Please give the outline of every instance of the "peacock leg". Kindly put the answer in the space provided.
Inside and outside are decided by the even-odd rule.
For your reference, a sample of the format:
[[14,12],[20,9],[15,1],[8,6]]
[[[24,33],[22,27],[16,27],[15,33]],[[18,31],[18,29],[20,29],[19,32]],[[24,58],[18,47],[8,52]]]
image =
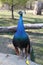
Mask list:
[[29,57],[28,56],[29,45],[25,48],[25,52],[26,56],[25,58]]
[[17,55],[19,55],[19,51],[17,47],[15,47],[15,51]]

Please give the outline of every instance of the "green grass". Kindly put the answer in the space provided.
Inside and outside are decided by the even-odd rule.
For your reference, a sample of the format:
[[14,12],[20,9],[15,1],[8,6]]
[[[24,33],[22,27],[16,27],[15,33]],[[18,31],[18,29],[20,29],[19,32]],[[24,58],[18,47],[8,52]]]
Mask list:
[[43,29],[41,29],[42,31],[39,32],[39,30],[35,30],[38,32],[33,32],[31,29],[31,34],[29,31],[31,43],[34,51],[35,58],[35,62],[39,63],[39,64],[43,65],[43,33],[42,33]]
[[[12,20],[11,17],[11,11],[9,11],[3,10],[5,11],[0,11],[0,26],[12,26],[17,24],[18,20],[14,19],[16,20]],[[39,16],[41,15],[33,15],[32,13],[28,12],[27,13],[23,15],[24,23],[43,23],[43,15]],[[14,13],[14,17],[18,19],[19,19],[18,11],[15,10]]]
[[0,18],[0,26],[12,26],[17,24],[17,20],[8,19],[2,18]]

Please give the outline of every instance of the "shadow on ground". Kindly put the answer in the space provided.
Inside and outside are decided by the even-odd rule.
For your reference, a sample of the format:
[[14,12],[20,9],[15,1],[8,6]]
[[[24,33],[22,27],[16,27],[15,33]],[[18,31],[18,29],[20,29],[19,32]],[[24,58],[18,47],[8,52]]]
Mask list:
[[12,43],[12,39],[11,39],[7,37],[0,36],[0,52],[5,53],[11,54],[15,54],[14,48]]

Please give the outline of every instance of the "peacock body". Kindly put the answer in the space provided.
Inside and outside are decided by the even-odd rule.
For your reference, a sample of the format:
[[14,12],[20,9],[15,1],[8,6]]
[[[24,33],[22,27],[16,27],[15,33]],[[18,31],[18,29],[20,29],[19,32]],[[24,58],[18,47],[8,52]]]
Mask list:
[[23,26],[23,21],[22,12],[18,13],[20,14],[20,17],[18,21],[18,24],[16,33],[14,34],[13,41],[13,45],[16,47],[22,48],[26,48],[28,44],[30,47],[30,41],[28,36],[26,32],[25,31],[24,24]]

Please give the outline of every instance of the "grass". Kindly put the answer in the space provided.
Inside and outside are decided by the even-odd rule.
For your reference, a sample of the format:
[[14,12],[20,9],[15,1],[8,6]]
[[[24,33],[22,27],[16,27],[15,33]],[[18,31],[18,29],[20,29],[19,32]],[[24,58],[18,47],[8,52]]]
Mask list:
[[[43,65],[43,34],[40,30],[40,33],[39,30],[35,30],[38,32],[33,32],[31,29],[31,33],[28,34],[30,34],[30,38],[31,42],[34,52],[35,58],[35,62],[39,63],[39,64]],[[43,29],[42,28],[42,30],[43,30]]]
[[[11,17],[11,11],[5,11],[7,10],[1,11],[0,9],[0,26],[12,26],[17,24],[18,20],[14,19],[16,20],[12,20]],[[23,14],[24,23],[43,23],[43,15],[39,16],[41,15],[33,15],[32,13],[28,12],[25,14]],[[18,19],[19,18],[18,11],[15,10],[14,13],[14,17]]]
[[0,18],[0,26],[12,26],[17,24],[17,20],[8,19],[2,18]]
[[[35,58],[35,62],[40,64],[43,65],[43,29],[30,29],[26,31],[29,33],[30,40],[34,51]],[[11,17],[11,12],[9,11],[0,11],[0,26],[10,26],[17,25],[18,20],[14,19],[16,20],[12,20]],[[34,15],[30,13],[26,13],[28,14],[24,14],[23,18],[24,16],[23,20],[24,18],[24,23],[43,23],[43,16],[41,15],[42,16],[38,15]],[[6,39],[6,37],[12,39],[13,35],[13,33],[3,33],[5,34],[0,33],[0,37],[1,39],[1,35],[4,39],[4,36]],[[17,11],[15,11],[14,14],[15,18],[19,18],[19,14],[18,16]],[[0,40],[0,43],[3,43],[4,40],[2,41]]]

